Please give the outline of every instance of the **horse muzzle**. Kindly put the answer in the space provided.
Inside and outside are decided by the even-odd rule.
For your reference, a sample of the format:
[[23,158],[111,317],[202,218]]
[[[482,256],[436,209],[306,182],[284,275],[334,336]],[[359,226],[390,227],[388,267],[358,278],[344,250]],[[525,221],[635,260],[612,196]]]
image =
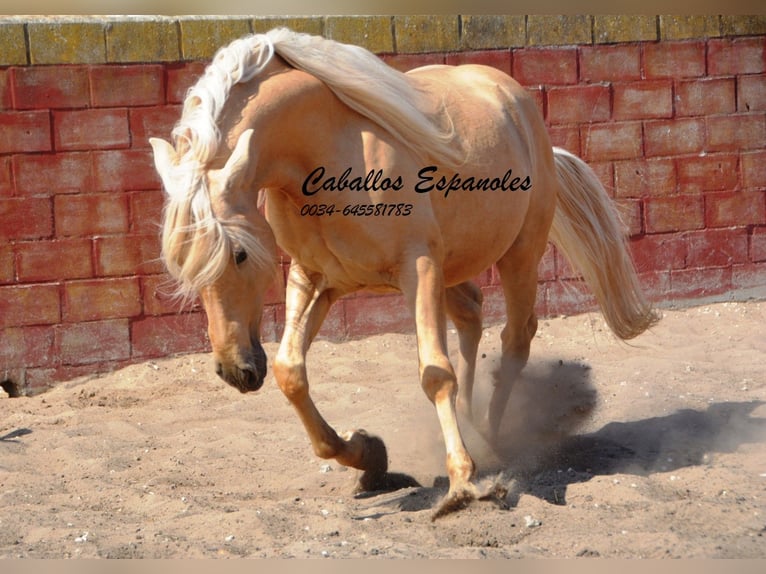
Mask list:
[[265,353],[260,344],[256,344],[249,353],[246,360],[233,363],[227,364],[219,360],[215,361],[215,371],[224,381],[242,393],[257,391],[262,387],[267,371],[267,361]]

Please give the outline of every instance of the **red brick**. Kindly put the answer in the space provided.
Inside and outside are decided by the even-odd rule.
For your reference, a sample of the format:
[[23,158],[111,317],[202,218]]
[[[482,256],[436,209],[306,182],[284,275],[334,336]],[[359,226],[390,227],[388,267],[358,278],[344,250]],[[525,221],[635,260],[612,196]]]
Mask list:
[[704,227],[704,210],[702,197],[698,195],[681,195],[668,197],[649,198],[645,200],[645,229],[647,233],[659,233],[688,230],[700,229]]
[[98,277],[153,274],[164,272],[163,266],[160,260],[160,240],[156,234],[133,234],[124,236],[102,237],[96,239],[96,269]]
[[747,263],[745,264],[732,266],[732,289],[736,290],[741,289],[756,289],[761,293],[764,285],[766,285],[766,263]]
[[95,235],[115,233],[124,233],[128,231],[128,201],[124,195],[112,193],[100,193],[81,195],[60,195],[55,197],[53,207],[57,237],[83,237]]
[[548,129],[548,135],[551,140],[551,145],[562,148],[576,155],[582,155],[580,148],[580,129],[576,126],[550,126]]
[[556,274],[556,269],[555,265],[556,259],[556,249],[550,242],[547,246],[538,266],[538,282],[555,280]]
[[133,147],[149,147],[148,139],[152,137],[159,137],[168,140],[175,124],[181,116],[181,106],[163,106],[161,107],[138,108],[130,110],[130,131],[132,135],[132,139]]
[[673,156],[700,152],[704,149],[705,141],[705,125],[703,119],[693,118],[666,120],[647,121],[644,126],[644,139],[646,156]]
[[525,90],[530,94],[541,117],[545,118],[545,106],[544,102],[545,96],[543,87],[539,86],[535,87],[525,87]]
[[699,77],[704,76],[706,71],[705,50],[705,42],[693,41],[691,42],[671,42],[649,43],[643,45],[644,51],[644,69],[645,77],[649,79],[662,77],[667,78]]
[[88,278],[93,276],[91,257],[92,246],[89,239],[66,239],[62,240],[30,242],[18,245],[17,263],[18,267],[18,278],[20,282],[46,281],[53,280]]
[[[285,316],[285,312],[284,305],[279,304],[265,306],[262,314],[261,325],[261,342],[279,342],[284,332]],[[323,324],[324,327],[337,309],[341,307],[340,303],[331,307],[327,318]],[[323,337],[322,330],[320,329],[320,337]]]
[[589,163],[589,165],[596,175],[599,180],[605,188],[610,197],[615,197],[614,178],[614,166],[613,162],[601,162],[593,161]]
[[682,233],[668,233],[666,234],[647,235],[631,240],[630,245],[631,253],[638,272],[643,273],[651,271],[659,271],[684,268],[688,254],[688,244]]
[[732,267],[720,267],[718,268],[693,268],[670,271],[670,291],[667,295],[667,300],[700,298],[723,294],[731,290],[732,284]]
[[264,295],[264,305],[280,304],[285,302],[285,282],[280,281],[278,278],[270,284]]
[[752,230],[752,234],[750,238],[749,259],[754,262],[766,261],[766,227],[754,227]]
[[[481,288],[483,298],[482,313],[484,324],[503,323],[507,320],[505,300],[502,287],[499,285],[489,285]],[[547,291],[546,286],[548,282],[540,282],[537,287],[537,291],[535,311],[539,317],[545,316],[546,310],[545,300]]]
[[138,191],[129,193],[130,223],[130,229],[131,233],[147,234],[150,233],[158,233],[160,229],[162,212],[164,204],[164,197],[162,191]]
[[87,68],[83,66],[34,66],[14,68],[14,88],[16,107],[20,109],[84,108],[90,104],[89,86]]
[[738,226],[752,224],[766,224],[766,191],[740,191],[736,192],[706,193],[705,208],[705,218],[708,227],[719,227]]
[[0,112],[0,133],[4,134],[0,141],[0,154],[50,151],[52,149],[50,116],[48,112],[34,111],[26,112]]
[[60,322],[60,302],[59,287],[55,285],[24,285],[22,286],[14,286],[0,287],[0,328],[5,329],[6,327],[54,324]]
[[430,53],[428,54],[390,54],[382,55],[381,58],[386,64],[395,69],[402,72],[406,72],[419,67],[437,64],[445,64],[445,58],[443,54]]
[[446,64],[451,65],[479,64],[493,67],[507,74],[511,75],[511,54],[510,50],[484,50],[480,51],[469,51],[450,53],[446,55]]
[[161,184],[154,167],[151,151],[147,150],[134,151],[130,150],[94,152],[94,186],[96,191],[116,191],[160,189]]
[[711,229],[688,233],[687,238],[689,249],[687,260],[687,267],[712,267],[729,266],[735,263],[745,263],[748,259],[748,239],[747,228],[743,227]]
[[611,99],[609,86],[603,85],[588,85],[581,86],[553,87],[546,91],[548,103],[548,115],[547,120],[552,124],[588,123],[605,121],[610,118]]
[[737,110],[741,112],[766,111],[766,75],[759,75],[757,76],[740,76],[737,80],[738,84],[737,95]]
[[178,104],[182,103],[189,88],[194,85],[199,78],[203,74],[207,64],[204,62],[189,62],[178,64],[169,64],[167,67],[167,90],[166,99],[168,104]]
[[13,168],[15,174],[16,190],[19,195],[50,195],[62,193],[77,193],[89,190],[92,186],[92,165],[90,153],[68,153],[33,155],[19,155],[14,157]]
[[103,279],[68,282],[64,284],[64,293],[62,309],[62,318],[64,322],[72,323],[117,318],[139,316],[142,311],[139,283],[138,277],[126,279]]
[[13,248],[10,244],[0,244],[0,284],[10,283],[14,282],[15,274],[14,253]]
[[[538,283],[534,312],[538,318],[545,318],[551,316],[551,314],[548,309],[548,286],[551,282]],[[505,301],[502,292],[501,292],[494,296],[498,299],[497,310],[493,315],[487,315],[488,319],[498,323],[506,319],[505,306],[498,302]],[[485,294],[485,300],[488,298]]]
[[161,65],[144,65],[116,65],[96,66],[91,68],[90,75],[92,85],[93,105],[97,107],[146,106],[161,105],[165,103],[165,85],[164,72]]
[[108,320],[59,325],[55,331],[55,346],[60,362],[65,365],[75,365],[95,363],[103,361],[125,359],[129,358],[131,349],[130,340],[130,329],[128,319],[112,319]]
[[625,233],[629,236],[634,236],[642,234],[641,201],[636,199],[620,199],[615,201],[616,207],[624,226]]
[[585,161],[605,161],[625,159],[633,159],[642,156],[642,127],[640,122],[620,122],[588,125],[581,128],[581,147]]
[[124,233],[128,231],[128,204],[127,199],[123,194],[107,193],[100,194],[62,195],[54,197],[54,215],[56,235],[60,237],[75,236],[81,237],[105,234]]
[[[345,308],[346,298],[335,303],[330,309],[319,330],[317,337],[327,339],[339,341],[348,339],[348,335],[346,327],[345,312]],[[268,340],[268,338],[275,337],[278,342],[284,332],[285,312],[285,308],[284,304],[274,304],[265,306],[261,324],[261,336],[262,340]]]
[[546,283],[547,293],[547,310],[548,314],[553,316],[560,315],[572,315],[596,310],[598,306],[594,296],[584,281],[559,280],[557,281]]
[[134,321],[131,326],[132,357],[137,358],[161,357],[176,353],[203,352],[210,350],[210,346],[207,336],[207,320],[204,313],[183,313],[185,314],[149,317]]
[[3,110],[12,108],[12,89],[10,77],[10,71],[7,69],[0,69],[0,110]]
[[384,295],[380,296],[352,297],[344,300],[345,314],[347,329],[347,335],[351,337],[360,337],[388,332],[401,332],[412,331],[414,327],[414,320],[402,296],[398,295]]
[[556,271],[555,274],[556,280],[581,280],[582,276],[580,272],[574,268],[566,258],[561,250],[557,248],[555,251],[555,267]]
[[22,366],[26,368],[34,367],[47,366],[51,364],[55,358],[53,351],[53,330],[48,326],[35,326],[31,327],[8,328],[0,330],[0,365],[6,366]]
[[757,74],[766,72],[766,37],[759,37],[755,38],[721,39],[709,39],[708,44],[708,72],[710,76],[725,75]]
[[645,297],[650,301],[655,302],[663,302],[668,300],[667,294],[670,292],[670,276],[671,272],[669,270],[665,271],[659,271],[647,272],[639,274],[639,282]]
[[0,198],[14,196],[14,186],[11,174],[11,157],[0,157]]
[[707,151],[737,151],[753,149],[761,149],[766,147],[766,114],[739,114],[735,115],[707,117]]
[[54,143],[57,150],[62,151],[125,148],[129,146],[131,139],[129,129],[127,109],[89,109],[81,110],[54,112]]
[[52,206],[49,198],[9,198],[0,200],[0,240],[29,239],[37,239],[51,236],[53,229]]
[[673,87],[671,81],[657,80],[626,83],[617,83],[613,85],[614,95],[614,106],[613,110],[614,118],[618,120],[653,118],[670,118],[673,113]]
[[677,164],[680,192],[689,193],[704,191],[719,191],[737,188],[738,179],[738,159],[736,155],[716,154],[709,155],[678,158]]
[[596,46],[590,47],[584,46],[580,48],[580,80],[587,82],[607,82],[631,80],[637,80],[641,78],[641,63],[640,47],[636,45],[616,45],[612,46]]
[[564,85],[577,83],[577,50],[573,48],[528,48],[515,50],[513,54],[513,75],[517,81],[524,85],[542,84],[547,85]]
[[718,114],[727,114],[732,113],[736,110],[735,89],[736,84],[734,78],[718,78],[712,79],[702,78],[693,80],[679,81],[676,86],[675,107],[677,116],[700,116]]
[[181,312],[198,311],[202,309],[201,303],[198,299],[188,302],[184,302],[175,296],[175,292],[176,284],[173,278],[166,274],[141,276],[141,290],[143,298],[143,310],[146,315],[158,315],[173,314]]
[[615,193],[617,197],[631,197],[662,196],[671,194],[676,191],[676,175],[675,162],[671,159],[661,159],[636,160],[615,162],[614,166],[615,174]]
[[766,151],[756,151],[741,154],[741,166],[743,178],[743,187],[746,189],[766,188]]

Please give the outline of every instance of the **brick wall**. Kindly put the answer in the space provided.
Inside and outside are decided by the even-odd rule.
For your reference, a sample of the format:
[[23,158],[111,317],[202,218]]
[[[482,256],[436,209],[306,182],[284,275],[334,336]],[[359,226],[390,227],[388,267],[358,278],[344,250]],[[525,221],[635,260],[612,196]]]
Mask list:
[[[180,314],[164,294],[170,290],[158,256],[158,229],[162,197],[147,141],[150,136],[168,137],[184,94],[218,46],[251,31],[263,31],[280,24],[366,46],[402,71],[424,63],[487,63],[513,75],[534,94],[555,143],[582,156],[592,164],[620,206],[631,234],[631,247],[651,299],[663,303],[706,297],[762,295],[766,284],[766,19],[761,17],[572,16],[378,16],[372,17],[278,18],[0,18],[0,377],[32,392],[71,377],[174,353],[206,350],[205,317],[198,307]],[[412,328],[398,297],[353,296],[337,304],[321,333],[330,336],[359,336],[390,329]],[[541,264],[538,309],[542,316],[592,309],[592,298],[552,247]],[[478,278],[487,295],[487,314],[492,321],[503,317],[497,275],[491,269]],[[266,310],[265,338],[277,338],[283,313],[280,294],[273,292]]]

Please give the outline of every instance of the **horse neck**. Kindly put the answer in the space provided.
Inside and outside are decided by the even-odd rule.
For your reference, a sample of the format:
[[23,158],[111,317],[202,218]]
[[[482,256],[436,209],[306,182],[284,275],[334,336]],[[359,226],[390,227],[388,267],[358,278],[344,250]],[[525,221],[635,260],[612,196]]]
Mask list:
[[224,116],[221,130],[225,137],[227,148],[232,149],[241,133],[247,129],[254,129],[252,152],[251,189],[276,189],[289,195],[300,196],[304,178],[342,145],[340,128],[346,123],[353,120],[356,114],[343,105],[327,86],[312,76],[289,66],[280,57],[275,57],[262,79],[238,86],[232,95],[232,107]]

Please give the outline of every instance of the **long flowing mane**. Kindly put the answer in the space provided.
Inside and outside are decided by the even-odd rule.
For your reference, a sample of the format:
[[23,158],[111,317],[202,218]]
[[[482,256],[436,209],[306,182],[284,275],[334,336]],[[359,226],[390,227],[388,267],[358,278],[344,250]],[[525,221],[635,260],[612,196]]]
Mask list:
[[348,106],[377,123],[422,158],[428,158],[444,166],[458,166],[463,160],[462,151],[455,138],[449,117],[441,104],[418,89],[406,75],[391,68],[370,52],[360,47],[278,28],[267,33],[250,35],[234,41],[218,51],[200,79],[188,92],[184,101],[182,116],[171,133],[179,158],[172,175],[164,182],[167,193],[162,236],[162,256],[170,273],[178,280],[180,295],[191,295],[220,276],[231,255],[233,246],[246,250],[254,262],[268,263],[273,256],[265,252],[249,230],[240,223],[219,220],[213,214],[204,174],[211,161],[217,156],[222,139],[218,121],[233,85],[251,80],[263,70],[276,53],[292,66],[313,75],[322,81]]

